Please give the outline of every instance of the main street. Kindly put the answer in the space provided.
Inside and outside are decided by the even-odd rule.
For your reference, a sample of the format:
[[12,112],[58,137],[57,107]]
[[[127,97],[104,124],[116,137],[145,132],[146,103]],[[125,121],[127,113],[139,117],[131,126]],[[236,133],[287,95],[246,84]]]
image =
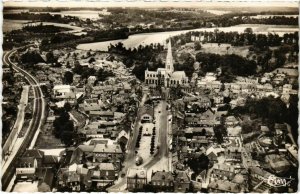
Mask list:
[[8,155],[6,160],[4,164],[2,164],[2,190],[5,191],[14,176],[17,160],[17,158],[21,156],[27,148],[31,147],[35,144],[36,138],[43,122],[45,113],[45,102],[42,91],[37,80],[30,74],[26,71],[19,67],[14,63],[12,62],[10,58],[17,50],[12,50],[12,51],[4,53],[3,58],[3,63],[7,64],[12,66],[15,71],[21,73],[31,86],[33,88],[34,94],[33,116],[29,126],[23,138],[18,138],[12,146],[12,150],[11,153],[7,153]]
[[[136,154],[135,153],[135,145],[137,140],[138,130],[140,126],[140,115],[138,110],[136,121],[132,132],[129,139],[126,156],[124,163],[124,167],[122,171],[126,174],[127,170],[132,167],[139,168],[147,168],[148,172],[148,176],[151,175],[151,170],[164,170],[168,171],[169,170],[169,152],[168,139],[169,123],[168,119],[169,115],[167,108],[167,103],[165,100],[161,100],[155,108],[154,115],[156,122],[155,126],[158,130],[158,144],[159,148],[152,158],[148,161],[144,161],[144,164],[140,166],[136,166],[135,161]],[[120,179],[115,184],[107,190],[110,192],[118,192],[126,190],[126,176],[118,178]],[[139,107],[143,106],[146,99],[146,94],[144,94]]]

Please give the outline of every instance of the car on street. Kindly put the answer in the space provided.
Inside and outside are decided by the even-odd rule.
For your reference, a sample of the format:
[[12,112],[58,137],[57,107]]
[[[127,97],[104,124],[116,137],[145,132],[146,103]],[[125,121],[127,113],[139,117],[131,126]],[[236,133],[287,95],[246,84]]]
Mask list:
[[137,156],[135,160],[136,165],[138,166],[142,164],[143,162],[143,158],[141,156]]

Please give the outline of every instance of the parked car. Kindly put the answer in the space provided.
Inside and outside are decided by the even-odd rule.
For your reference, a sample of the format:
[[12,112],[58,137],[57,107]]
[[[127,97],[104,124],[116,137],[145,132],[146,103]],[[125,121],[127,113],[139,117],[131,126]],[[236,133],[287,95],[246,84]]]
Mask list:
[[141,165],[143,162],[143,158],[141,156],[137,156],[135,161],[137,166]]

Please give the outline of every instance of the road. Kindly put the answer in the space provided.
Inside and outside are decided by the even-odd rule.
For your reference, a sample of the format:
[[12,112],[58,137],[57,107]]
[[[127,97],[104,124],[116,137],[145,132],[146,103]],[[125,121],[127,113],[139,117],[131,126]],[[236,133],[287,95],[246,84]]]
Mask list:
[[157,124],[158,122],[159,138],[158,144],[159,148],[158,152],[153,158],[153,159],[143,166],[148,169],[155,165],[157,163],[161,166],[166,166],[160,162],[166,161],[164,159],[164,158],[168,158],[169,154],[168,139],[167,137],[168,133],[168,112],[166,109],[167,105],[166,101],[161,101],[158,105],[156,109],[157,112],[155,112],[156,118]]
[[[138,111],[134,129],[129,139],[126,156],[124,163],[124,167],[122,171],[126,173],[128,169],[132,167],[141,168],[147,168],[149,173],[151,168],[160,170],[159,166],[160,167],[166,167],[163,169],[168,170],[169,163],[168,130],[168,112],[166,109],[167,105],[167,101],[161,100],[155,109],[156,127],[159,130],[158,135],[159,140],[158,141],[159,149],[157,153],[148,161],[147,161],[142,165],[138,167],[136,166],[135,161],[136,154],[135,153],[135,146],[140,125],[139,111]],[[113,186],[108,189],[109,192],[118,192],[126,190],[126,176],[120,179]],[[146,99],[144,94],[139,107],[143,106]]]
[[25,109],[27,105],[28,101],[29,86],[23,86],[23,88],[20,101],[18,107],[18,112],[16,120],[12,130],[10,132],[9,136],[6,140],[2,148],[2,168],[4,163],[5,163],[6,155],[8,153],[12,150],[12,146],[14,145],[18,135],[23,127],[25,114]]
[[30,74],[26,71],[22,69],[10,60],[10,57],[18,50],[12,50],[12,51],[4,53],[3,58],[3,63],[8,65],[12,65],[13,69],[18,72],[22,73],[29,84],[33,87],[34,95],[33,116],[29,126],[24,137],[18,138],[13,146],[12,151],[8,156],[4,164],[2,164],[2,191],[5,191],[9,184],[15,173],[15,169],[17,160],[17,158],[21,156],[28,147],[34,145],[39,131],[43,122],[45,113],[45,102],[42,91],[37,80]]
[[[133,130],[130,135],[128,142],[127,151],[123,165],[124,167],[122,171],[126,174],[126,173],[129,167],[130,168],[136,166],[135,163],[135,156],[136,158],[135,149],[136,142],[137,140],[138,132],[140,125],[140,117],[139,119],[140,111],[140,107],[144,106],[144,104],[146,100],[146,94],[144,94],[141,101],[139,105],[139,108],[137,112],[137,116],[135,121]],[[115,192],[124,191],[124,190],[126,187],[126,176],[124,177],[119,177],[119,180],[113,186],[108,189],[109,192]]]

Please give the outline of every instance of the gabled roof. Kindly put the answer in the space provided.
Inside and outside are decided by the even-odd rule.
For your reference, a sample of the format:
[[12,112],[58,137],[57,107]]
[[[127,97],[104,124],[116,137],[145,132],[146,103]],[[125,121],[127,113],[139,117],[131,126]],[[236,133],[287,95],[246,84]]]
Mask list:
[[28,157],[33,157],[38,159],[42,159],[44,156],[44,152],[36,149],[27,149],[23,155],[23,156]]
[[236,193],[241,192],[241,188],[239,184],[228,181],[218,180],[217,181],[213,181],[209,183],[208,188],[211,188],[219,190],[225,192]]
[[186,77],[186,75],[184,71],[176,71],[171,74],[171,79],[181,80],[182,79]]
[[115,170],[115,168],[113,164],[111,163],[100,163],[99,165],[99,169],[102,170]]
[[18,167],[22,167],[20,168],[24,167],[25,168],[30,167],[34,167],[34,163],[35,159],[34,157],[21,157],[20,159],[19,157],[18,163]]
[[56,156],[50,155],[45,155],[44,158],[43,163],[46,164],[57,164],[58,162],[58,158]]
[[163,180],[166,181],[174,181],[174,178],[171,172],[160,171],[156,171],[158,172],[155,172],[152,176],[151,180],[154,181],[158,180],[159,181]]
[[113,145],[103,144],[97,144],[94,148],[93,152],[100,153],[122,153],[121,149],[119,145],[111,144]]
[[190,179],[187,173],[188,172],[183,171],[179,171],[177,175],[175,177],[175,181],[179,183],[189,183],[190,181]]

